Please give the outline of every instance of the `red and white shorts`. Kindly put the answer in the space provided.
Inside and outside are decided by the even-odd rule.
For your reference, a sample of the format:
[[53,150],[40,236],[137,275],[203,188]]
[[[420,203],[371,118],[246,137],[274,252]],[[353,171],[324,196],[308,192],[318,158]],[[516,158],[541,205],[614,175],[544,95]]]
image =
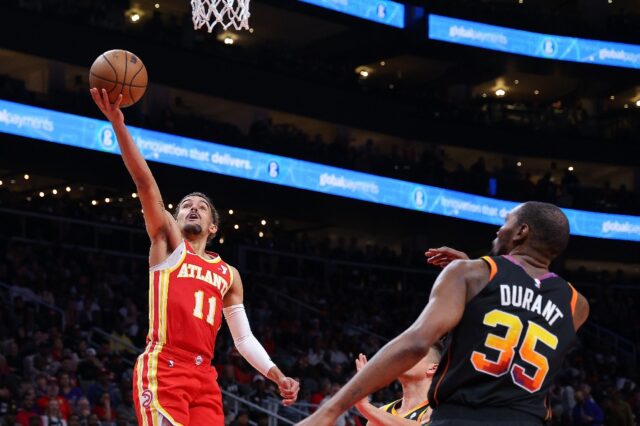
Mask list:
[[221,394],[217,381],[217,374],[215,368],[211,366],[211,359],[173,347],[150,343],[144,353],[139,356],[134,367],[133,386],[133,395],[139,426],[224,426],[224,418]]

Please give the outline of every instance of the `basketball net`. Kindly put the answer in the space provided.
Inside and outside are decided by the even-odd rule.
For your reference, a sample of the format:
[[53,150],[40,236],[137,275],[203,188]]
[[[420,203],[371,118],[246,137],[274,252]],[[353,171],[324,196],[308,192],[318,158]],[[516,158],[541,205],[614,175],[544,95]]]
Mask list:
[[220,24],[225,30],[232,26],[237,30],[245,29],[249,29],[249,25],[248,21],[250,16],[249,7],[250,0],[191,0],[193,24],[196,30],[206,26],[210,34],[217,23]]

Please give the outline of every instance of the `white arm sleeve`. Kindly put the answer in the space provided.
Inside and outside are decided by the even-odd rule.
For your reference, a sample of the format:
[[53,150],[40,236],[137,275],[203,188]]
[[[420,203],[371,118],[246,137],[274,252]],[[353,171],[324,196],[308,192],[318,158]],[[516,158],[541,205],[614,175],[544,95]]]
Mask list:
[[242,356],[257,370],[266,377],[271,368],[275,366],[266,351],[253,335],[249,323],[243,303],[224,308],[223,312],[233,338],[235,346]]

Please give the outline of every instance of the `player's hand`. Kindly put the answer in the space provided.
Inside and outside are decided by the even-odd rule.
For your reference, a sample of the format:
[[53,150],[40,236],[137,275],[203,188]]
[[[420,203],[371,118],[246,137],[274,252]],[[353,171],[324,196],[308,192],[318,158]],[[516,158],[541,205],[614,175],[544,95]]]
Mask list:
[[356,369],[357,372],[361,371],[367,363],[369,361],[368,360],[365,354],[360,353],[358,357],[355,361]]
[[111,104],[107,93],[105,89],[92,88],[90,91],[92,98],[100,110],[112,124],[120,123],[124,123],[124,116],[120,108],[123,97],[121,93],[115,103]]
[[[355,361],[356,369],[357,372],[361,371],[367,363],[368,362],[367,358],[364,354],[360,353],[358,357]],[[369,401],[368,397],[366,397],[361,400],[357,402],[356,402],[355,406],[358,410],[362,412],[361,408],[360,407],[369,403]]]
[[298,394],[300,387],[299,383],[295,380],[289,377],[284,377],[277,381],[280,395],[283,399],[283,405],[289,406],[296,402]]
[[427,263],[443,268],[455,260],[470,260],[467,254],[461,251],[456,250],[445,246],[438,248],[431,248],[424,253],[427,258]]

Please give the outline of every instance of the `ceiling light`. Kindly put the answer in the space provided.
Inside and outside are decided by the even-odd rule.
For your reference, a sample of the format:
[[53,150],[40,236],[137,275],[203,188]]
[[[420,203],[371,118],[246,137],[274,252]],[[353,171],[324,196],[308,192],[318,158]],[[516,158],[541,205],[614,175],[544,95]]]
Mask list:
[[514,84],[517,85],[519,84],[519,80],[517,78],[515,81],[514,79]]
[[32,199],[32,197],[31,196],[27,196],[26,199],[29,203]]
[[612,4],[613,2],[613,0],[608,0],[608,4]]
[[123,202],[124,200],[124,198],[123,197],[119,197],[118,200],[119,202]]
[[131,194],[132,198],[134,198],[134,199],[138,197],[137,192],[136,194],[135,192]]
[[640,107],[640,99],[636,101],[635,104],[637,107]]
[[369,76],[369,72],[366,70],[361,70],[359,73],[361,77],[366,78]]
[[258,235],[259,235],[260,238],[264,237],[264,234],[261,230]]
[[91,203],[93,206],[97,205],[98,203],[98,201],[96,200],[92,200]]
[[154,7],[157,9],[161,8],[160,7],[160,4],[159,3],[155,3]]
[[482,93],[481,97],[482,95],[482,98],[486,98],[487,96],[487,94],[486,93]]
[[541,92],[537,89],[535,90],[534,91],[534,95],[539,95],[540,93]]
[[224,244],[224,240],[225,241],[223,237],[222,236],[219,240],[219,241],[220,244]]
[[45,193],[41,191],[40,193],[39,191],[39,195],[41,198],[45,196]]
[[234,44],[234,40],[230,37],[228,37],[228,36],[224,38],[224,44],[227,45],[232,45]]
[[615,100],[615,96],[613,95],[612,95],[608,98],[611,100]]
[[382,66],[386,66],[386,62],[385,61],[381,61],[380,64]]
[[506,92],[504,89],[497,89],[495,92],[496,96],[501,97],[505,96]]
[[239,229],[239,225],[237,224],[235,224],[234,227],[235,230],[238,230]]
[[71,187],[68,186],[65,188],[66,192],[70,192],[71,191]]
[[57,189],[53,189],[52,192],[53,195],[57,195],[58,193]]
[[626,102],[623,106],[624,109],[628,109],[629,106]]
[[140,15],[137,13],[135,13],[131,15],[130,20],[135,23],[136,21],[137,23],[140,19]]
[[522,162],[518,161],[517,164],[518,167],[521,167],[522,166]]
[[524,0],[518,0],[519,5],[520,4],[523,4],[524,2]]
[[395,86],[392,82],[391,84],[388,85],[390,86],[388,86],[390,90],[392,90],[396,87]]
[[27,174],[25,174],[24,177],[25,180],[29,180],[30,178],[31,177]]
[[266,220],[262,219],[264,220],[261,220],[261,225],[264,226],[267,224]]
[[250,28],[249,31],[252,35],[254,33],[254,29],[252,28]]
[[0,186],[3,185],[3,181],[1,179],[0,182]]
[[168,208],[171,209],[173,209],[173,204],[169,203],[171,204],[168,204]]
[[568,171],[574,171],[574,167],[573,166],[569,166],[568,169]]
[[110,203],[111,199],[107,197],[107,198],[104,199],[105,203]]
[[233,215],[234,214],[234,210],[232,209],[231,208],[228,212],[229,215]]

